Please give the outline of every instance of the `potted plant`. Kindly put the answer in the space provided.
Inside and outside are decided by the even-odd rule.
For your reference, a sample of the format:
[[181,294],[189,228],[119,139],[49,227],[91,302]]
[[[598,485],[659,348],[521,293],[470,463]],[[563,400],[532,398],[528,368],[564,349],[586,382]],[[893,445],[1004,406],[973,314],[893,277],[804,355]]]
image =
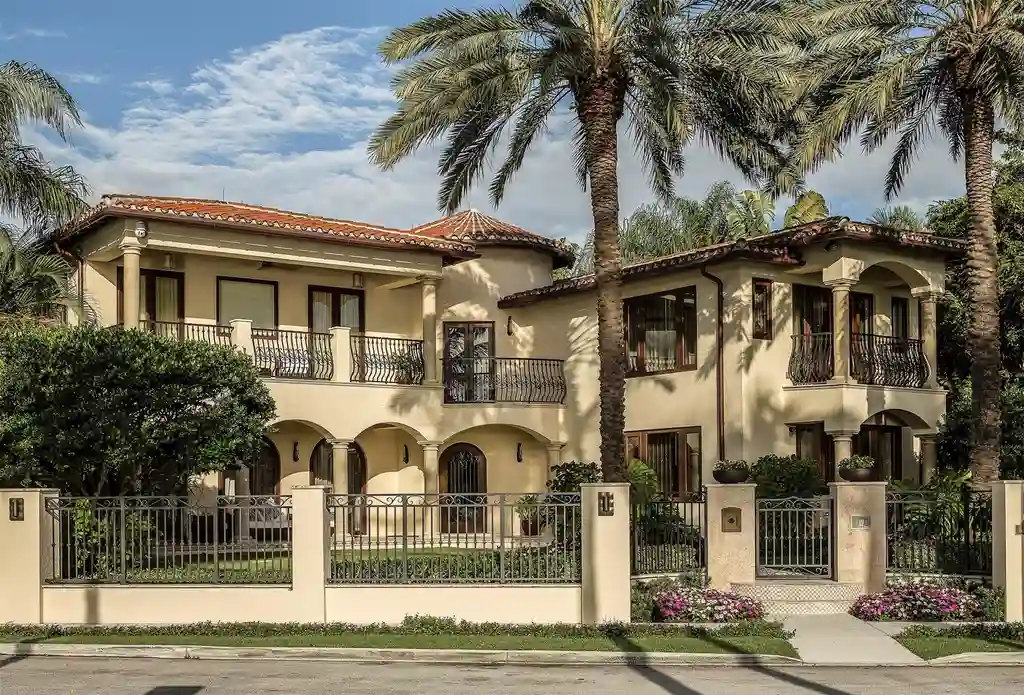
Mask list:
[[842,459],[838,464],[838,472],[840,477],[845,480],[851,482],[864,482],[872,480],[874,476],[875,462],[872,457],[864,455],[855,455]]
[[520,498],[515,507],[515,510],[520,519],[521,529],[523,535],[528,536],[535,536],[540,533],[544,525],[540,514],[541,510],[538,496],[533,494],[528,494]]
[[727,484],[736,484],[745,482],[748,478],[750,474],[750,468],[748,463],[743,460],[720,460],[715,465],[712,474],[715,480],[720,483]]

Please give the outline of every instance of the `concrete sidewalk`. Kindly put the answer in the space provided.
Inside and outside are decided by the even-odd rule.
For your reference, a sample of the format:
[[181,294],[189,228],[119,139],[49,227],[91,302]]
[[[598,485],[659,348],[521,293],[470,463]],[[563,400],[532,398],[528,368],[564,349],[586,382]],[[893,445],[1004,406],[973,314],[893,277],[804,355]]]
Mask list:
[[922,665],[926,662],[905,648],[884,632],[847,614],[829,615],[779,616],[786,629],[796,633],[790,641],[804,662],[817,665],[850,665],[867,666],[890,665]]

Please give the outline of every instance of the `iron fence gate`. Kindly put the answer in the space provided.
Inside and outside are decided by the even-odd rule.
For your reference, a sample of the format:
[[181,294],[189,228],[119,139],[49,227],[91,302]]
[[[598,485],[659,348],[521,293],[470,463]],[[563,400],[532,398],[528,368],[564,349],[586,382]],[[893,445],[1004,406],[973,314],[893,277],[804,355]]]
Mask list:
[[703,491],[675,500],[661,500],[630,504],[631,572],[633,576],[640,576],[665,573],[684,574],[699,577],[706,574],[707,560],[705,538],[707,508]]
[[826,496],[806,498],[793,497],[785,498],[766,498],[757,500],[757,577],[790,578],[805,577],[827,579],[833,576],[834,515],[832,499]]

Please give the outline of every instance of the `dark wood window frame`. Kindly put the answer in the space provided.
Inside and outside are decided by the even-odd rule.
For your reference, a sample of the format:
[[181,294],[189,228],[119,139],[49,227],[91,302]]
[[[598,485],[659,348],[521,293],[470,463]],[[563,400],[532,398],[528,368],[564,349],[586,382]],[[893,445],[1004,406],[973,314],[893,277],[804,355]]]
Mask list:
[[[909,313],[910,307],[910,303],[907,298],[894,296],[891,299],[890,317],[891,327],[891,336],[899,338],[906,339],[910,338],[910,318]],[[899,311],[896,307],[900,307]]]
[[359,296],[359,325],[356,332],[363,333],[365,329],[365,306],[366,298],[363,290],[316,285],[309,285],[307,297],[307,326],[312,332],[313,318],[313,295],[317,292],[329,293],[331,297],[331,326],[340,326],[340,295]]
[[[640,307],[647,300],[673,295],[678,309],[674,317],[676,366],[670,369],[651,371],[645,369],[646,337],[646,316],[638,325],[636,368],[631,368],[628,364],[626,377],[645,376],[696,370],[697,366],[696,354],[698,337],[697,322],[697,297],[695,284],[681,288],[623,299],[624,332],[628,350],[631,339],[630,331],[633,325],[629,318],[629,306],[634,305]],[[686,315],[685,300],[688,295],[693,299],[693,309],[691,317]]]
[[[141,307],[149,316],[155,316],[156,310],[156,299],[155,282],[158,277],[177,279],[178,323],[185,323],[185,276],[184,272],[142,268],[140,272],[140,285],[146,285],[146,300],[147,306]],[[124,319],[124,266],[117,266],[116,273],[117,303],[117,325],[123,325]]]
[[[443,375],[446,392],[446,403],[473,403],[492,402],[494,396],[496,372],[496,321],[456,321],[442,321],[442,353]],[[478,359],[488,359],[488,373],[490,377],[487,384],[491,390],[481,395],[477,390],[477,380],[472,376],[486,372],[476,372],[456,375],[451,359],[471,359],[477,356],[470,354],[464,354],[459,357],[451,357],[448,350],[449,340],[449,330],[450,326],[464,326],[468,328],[475,326],[486,327],[490,335],[489,355]],[[450,382],[459,381],[458,376],[463,376],[467,395],[466,400],[448,400],[448,390]],[[468,344],[463,348],[469,348]]]
[[279,315],[279,285],[278,281],[229,276],[216,276],[216,324],[222,325],[220,300],[221,296],[221,282],[224,281],[256,284],[269,285],[274,288],[274,320],[275,328],[280,326]]
[[[800,458],[808,458],[816,461],[819,466],[819,472],[825,481],[830,481],[834,480],[835,458],[834,440],[831,435],[825,431],[825,425],[823,421],[802,422],[788,423],[789,428],[795,438],[796,455]],[[815,440],[814,451],[804,451],[801,443],[800,430],[810,430]]]
[[856,319],[856,313],[855,308],[858,301],[864,301],[867,308],[867,315],[864,317],[867,323],[866,329],[859,332],[862,335],[870,335],[874,334],[874,320],[876,315],[875,296],[869,293],[855,292],[851,291],[849,295],[849,331],[853,334],[854,323]]
[[[772,340],[774,335],[773,310],[774,280],[765,278],[753,278],[752,293],[752,338],[759,340]],[[761,315],[759,321],[759,312]]]
[[[833,294],[829,288],[815,285],[793,283],[792,290],[793,312],[795,324],[793,334],[798,335],[830,334],[834,332],[833,322]],[[819,323],[816,319],[820,319],[821,326],[815,328],[812,324]]]
[[[648,436],[663,434],[675,434],[677,438],[677,453],[679,458],[676,464],[677,480],[682,489],[667,490],[659,475],[659,480],[663,485],[663,490],[674,499],[680,499],[689,494],[694,494],[699,492],[703,483],[703,445],[702,428],[698,426],[684,427],[629,431],[625,433],[627,449],[627,456],[631,459],[638,459],[650,465],[648,443]],[[696,464],[696,489],[688,490],[690,478],[688,472],[690,463],[686,456],[686,437],[691,434],[696,434],[698,443],[698,460]]]

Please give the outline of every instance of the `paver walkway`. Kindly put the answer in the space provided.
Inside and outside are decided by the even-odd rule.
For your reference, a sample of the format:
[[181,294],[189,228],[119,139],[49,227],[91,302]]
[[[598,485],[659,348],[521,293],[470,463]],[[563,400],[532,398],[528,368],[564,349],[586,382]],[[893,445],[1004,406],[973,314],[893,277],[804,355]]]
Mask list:
[[809,664],[824,665],[918,665],[926,663],[880,630],[847,614],[828,615],[780,616],[786,629],[794,631],[795,635],[791,642],[803,660]]

